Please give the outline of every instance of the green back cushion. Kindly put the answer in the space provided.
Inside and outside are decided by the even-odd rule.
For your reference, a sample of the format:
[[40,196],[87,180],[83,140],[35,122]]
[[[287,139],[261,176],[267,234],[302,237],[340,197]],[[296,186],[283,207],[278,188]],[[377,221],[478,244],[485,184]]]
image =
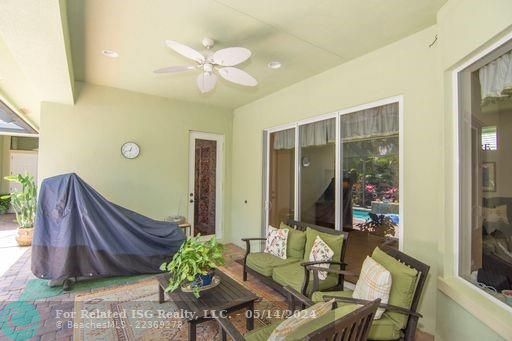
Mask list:
[[318,231],[307,226],[305,234],[306,238],[305,251],[303,257],[304,261],[309,261],[309,256],[315,240],[318,235],[334,252],[332,260],[335,261],[339,261],[341,256],[341,252],[343,244],[343,235],[335,235]]
[[303,259],[304,253],[306,240],[306,236],[305,232],[295,229],[281,222],[280,227],[289,230],[287,244],[287,258]]
[[[392,285],[389,300],[389,304],[409,309],[411,305],[415,291],[418,272],[417,270],[413,269],[387,254],[379,248],[376,247],[371,257],[390,272],[392,277]],[[387,315],[396,323],[398,328],[403,329],[406,325],[408,316],[399,313],[386,311],[384,315]]]
[[286,340],[304,340],[307,336],[313,332],[341,318],[357,309],[358,307],[357,305],[349,304],[348,305],[344,305],[316,318],[313,320],[299,327],[294,331],[286,337]]

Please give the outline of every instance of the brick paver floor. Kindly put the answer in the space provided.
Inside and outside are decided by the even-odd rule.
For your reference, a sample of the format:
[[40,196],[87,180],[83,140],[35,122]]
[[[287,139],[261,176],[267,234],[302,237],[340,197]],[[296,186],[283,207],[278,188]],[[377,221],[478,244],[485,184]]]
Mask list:
[[[34,305],[38,312],[40,317],[39,325],[32,340],[72,340],[73,336],[73,328],[67,328],[70,318],[57,317],[56,311],[72,312],[74,308],[74,301],[75,293],[71,292],[52,297],[34,301],[27,301],[26,303]],[[18,301],[28,281],[36,278],[31,272],[30,267],[31,251],[28,247],[27,250],[0,278],[0,309],[4,309],[7,305]],[[243,256],[243,250],[237,247],[232,244],[228,244],[225,251],[226,267],[230,268],[240,266],[233,261]],[[9,329],[4,327],[0,320],[0,341],[9,340],[14,340],[5,333],[9,334]],[[80,291],[79,294],[84,294],[84,291]]]

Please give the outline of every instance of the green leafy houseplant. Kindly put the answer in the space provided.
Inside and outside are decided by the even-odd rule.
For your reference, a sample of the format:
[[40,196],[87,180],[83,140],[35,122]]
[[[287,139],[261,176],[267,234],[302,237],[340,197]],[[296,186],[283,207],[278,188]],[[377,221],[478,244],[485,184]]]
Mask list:
[[0,214],[4,214],[9,210],[10,204],[10,198],[8,194],[4,194],[0,195]]
[[34,224],[36,210],[37,188],[33,176],[26,174],[25,175],[20,174],[16,175],[6,176],[5,179],[12,182],[16,182],[22,185],[22,191],[15,191],[6,196],[2,196],[1,199],[10,199],[11,204],[15,212],[17,221],[20,228],[32,228]]
[[214,269],[224,264],[224,259],[222,254],[223,250],[223,245],[217,242],[215,238],[205,241],[200,241],[200,236],[186,238],[187,239],[169,263],[164,263],[160,266],[160,270],[170,272],[169,284],[165,292],[172,292],[179,288],[182,283],[190,282],[195,297],[199,297],[201,284],[200,277],[206,275],[211,274]]

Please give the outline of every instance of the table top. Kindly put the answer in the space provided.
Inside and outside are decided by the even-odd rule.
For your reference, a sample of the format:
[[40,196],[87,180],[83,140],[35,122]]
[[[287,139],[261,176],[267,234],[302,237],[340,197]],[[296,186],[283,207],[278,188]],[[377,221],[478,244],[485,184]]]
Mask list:
[[[219,285],[213,288],[200,292],[200,298],[197,298],[191,293],[182,292],[179,288],[174,292],[166,295],[180,308],[195,315],[193,316],[184,316],[188,319],[194,319],[208,316],[208,311],[227,311],[236,307],[253,302],[259,297],[218,269],[215,269],[215,275],[220,276],[221,280]],[[166,288],[168,284],[169,274],[163,274],[157,276],[160,286]]]

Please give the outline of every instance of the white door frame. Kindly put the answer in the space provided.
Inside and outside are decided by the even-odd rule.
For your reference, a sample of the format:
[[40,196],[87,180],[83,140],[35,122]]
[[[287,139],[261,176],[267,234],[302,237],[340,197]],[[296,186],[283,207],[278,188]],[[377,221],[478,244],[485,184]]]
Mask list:
[[217,142],[216,155],[216,190],[215,235],[217,239],[222,239],[223,235],[223,191],[224,175],[223,171],[224,167],[224,135],[220,134],[202,132],[194,131],[190,131],[189,140],[189,181],[187,197],[188,203],[188,221],[191,225],[191,229],[192,237],[194,234],[194,202],[190,202],[190,193],[194,193],[195,189],[195,140],[197,139],[212,140]]

